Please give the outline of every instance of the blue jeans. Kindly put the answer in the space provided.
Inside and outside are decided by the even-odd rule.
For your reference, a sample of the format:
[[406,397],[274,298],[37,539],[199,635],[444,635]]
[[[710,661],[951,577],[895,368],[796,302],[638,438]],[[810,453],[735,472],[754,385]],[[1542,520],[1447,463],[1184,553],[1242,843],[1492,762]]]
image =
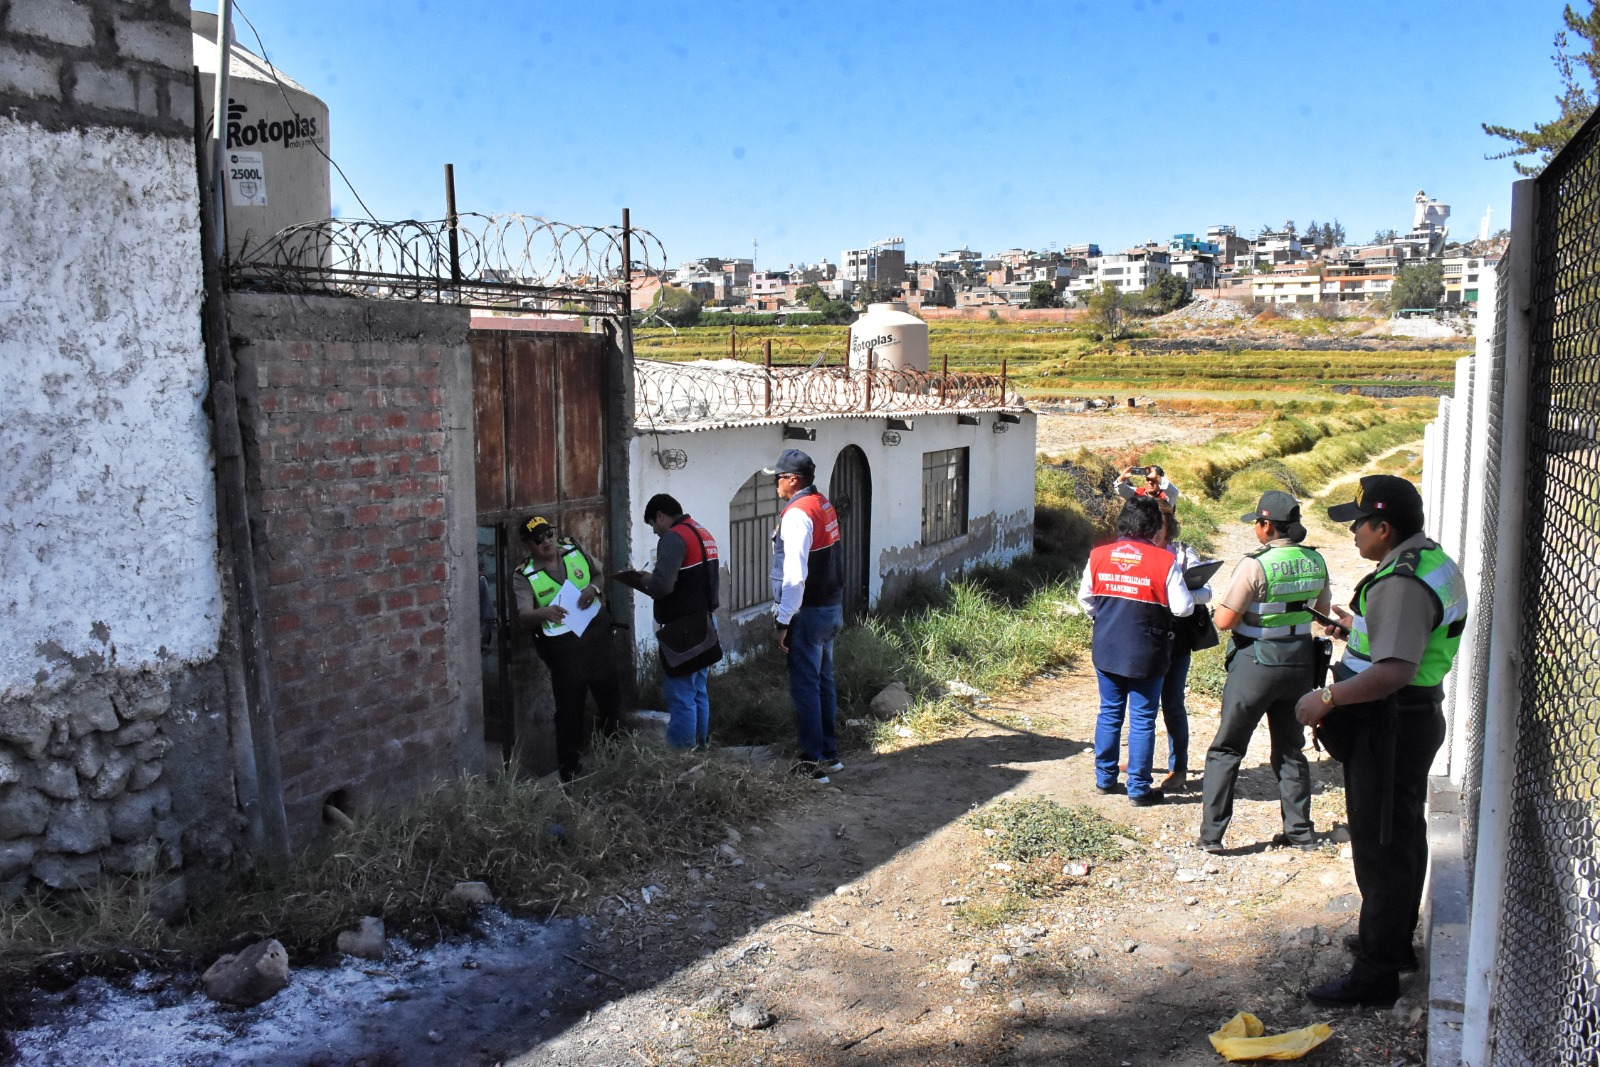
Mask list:
[[1160,698],[1162,715],[1169,742],[1168,773],[1187,773],[1189,730],[1185,698],[1185,689],[1193,652],[1184,646],[1173,651],[1171,666],[1164,680]]
[[708,744],[709,706],[707,683],[710,668],[706,667],[687,675],[676,677],[663,675],[662,686],[664,699],[669,718],[666,734],[667,743],[671,748],[684,749]]
[[836,697],[833,669],[833,642],[843,625],[842,606],[803,606],[791,620],[788,636],[789,647],[788,660],[790,689],[795,711],[798,744],[803,758],[812,761],[831,761],[838,757],[835,729]]
[[1096,669],[1101,705],[1095,731],[1096,785],[1107,790],[1117,782],[1122,727],[1125,713],[1128,719],[1128,744],[1127,793],[1130,798],[1137,798],[1150,791],[1154,743],[1155,723],[1165,676],[1157,675],[1145,678],[1133,678],[1104,672]]

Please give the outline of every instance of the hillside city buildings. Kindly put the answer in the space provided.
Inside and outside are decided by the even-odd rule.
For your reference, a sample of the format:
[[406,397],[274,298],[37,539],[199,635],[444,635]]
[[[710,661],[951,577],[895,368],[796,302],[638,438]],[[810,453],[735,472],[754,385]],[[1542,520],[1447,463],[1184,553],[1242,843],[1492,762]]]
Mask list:
[[1108,283],[1127,294],[1142,291],[1166,273],[1180,277],[1195,293],[1276,304],[1361,303],[1386,297],[1398,269],[1405,264],[1436,261],[1442,264],[1445,286],[1444,305],[1472,314],[1478,299],[1480,276],[1498,262],[1499,252],[1490,240],[1459,244],[1448,242],[1450,207],[1419,190],[1413,199],[1412,224],[1406,232],[1391,231],[1369,244],[1347,244],[1327,226],[1298,233],[1292,222],[1243,237],[1233,225],[1212,225],[1201,235],[1186,233],[1116,251],[1103,251],[1097,243],[1078,243],[1043,251],[1012,247],[989,255],[965,247],[941,252],[924,261],[908,261],[904,238],[893,237],[841,252],[838,263],[792,264],[783,269],[756,270],[752,260],[709,257],[684,263],[664,279],[665,284],[688,290],[707,308],[769,312],[804,310],[797,293],[814,285],[829,299],[854,300],[869,285],[878,293],[892,292],[914,309],[994,309],[1025,306],[1036,283],[1047,282],[1064,306],[1082,305],[1093,291]]

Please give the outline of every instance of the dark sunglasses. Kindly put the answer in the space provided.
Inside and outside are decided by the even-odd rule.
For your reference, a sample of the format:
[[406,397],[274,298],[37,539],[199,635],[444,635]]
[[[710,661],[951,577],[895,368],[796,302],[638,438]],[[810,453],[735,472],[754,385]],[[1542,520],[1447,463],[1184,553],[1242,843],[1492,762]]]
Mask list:
[[535,544],[541,544],[554,538],[556,535],[553,529],[546,527],[535,533],[529,535],[529,540]]

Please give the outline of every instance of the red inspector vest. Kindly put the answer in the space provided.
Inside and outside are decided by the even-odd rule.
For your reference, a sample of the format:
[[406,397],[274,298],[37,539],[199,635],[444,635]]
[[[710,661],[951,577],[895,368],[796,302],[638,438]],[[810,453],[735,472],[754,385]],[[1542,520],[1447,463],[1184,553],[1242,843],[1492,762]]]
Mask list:
[[684,544],[684,555],[673,592],[655,601],[653,612],[657,622],[666,622],[699,612],[716,610],[719,606],[719,557],[717,545],[710,532],[686,514],[676,520],[669,532],[677,536]]
[[1095,667],[1103,672],[1136,678],[1164,675],[1170,665],[1172,642],[1172,617],[1167,598],[1167,579],[1176,559],[1172,552],[1141,540],[1123,539],[1092,550],[1089,561],[1092,595],[1096,602],[1092,658]]
[[802,606],[831,606],[842,602],[843,577],[839,527],[836,511],[828,500],[813,486],[796,493],[780,512],[780,526],[782,513],[792,507],[805,511],[811,521],[813,529]]

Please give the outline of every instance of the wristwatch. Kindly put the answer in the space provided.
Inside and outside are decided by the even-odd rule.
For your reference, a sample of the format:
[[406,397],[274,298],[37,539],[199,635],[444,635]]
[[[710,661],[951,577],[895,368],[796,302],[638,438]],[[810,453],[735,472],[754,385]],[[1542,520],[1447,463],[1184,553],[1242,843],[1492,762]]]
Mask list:
[[1334,707],[1334,697],[1330,686],[1324,686],[1316,691],[1324,705],[1330,707]]

